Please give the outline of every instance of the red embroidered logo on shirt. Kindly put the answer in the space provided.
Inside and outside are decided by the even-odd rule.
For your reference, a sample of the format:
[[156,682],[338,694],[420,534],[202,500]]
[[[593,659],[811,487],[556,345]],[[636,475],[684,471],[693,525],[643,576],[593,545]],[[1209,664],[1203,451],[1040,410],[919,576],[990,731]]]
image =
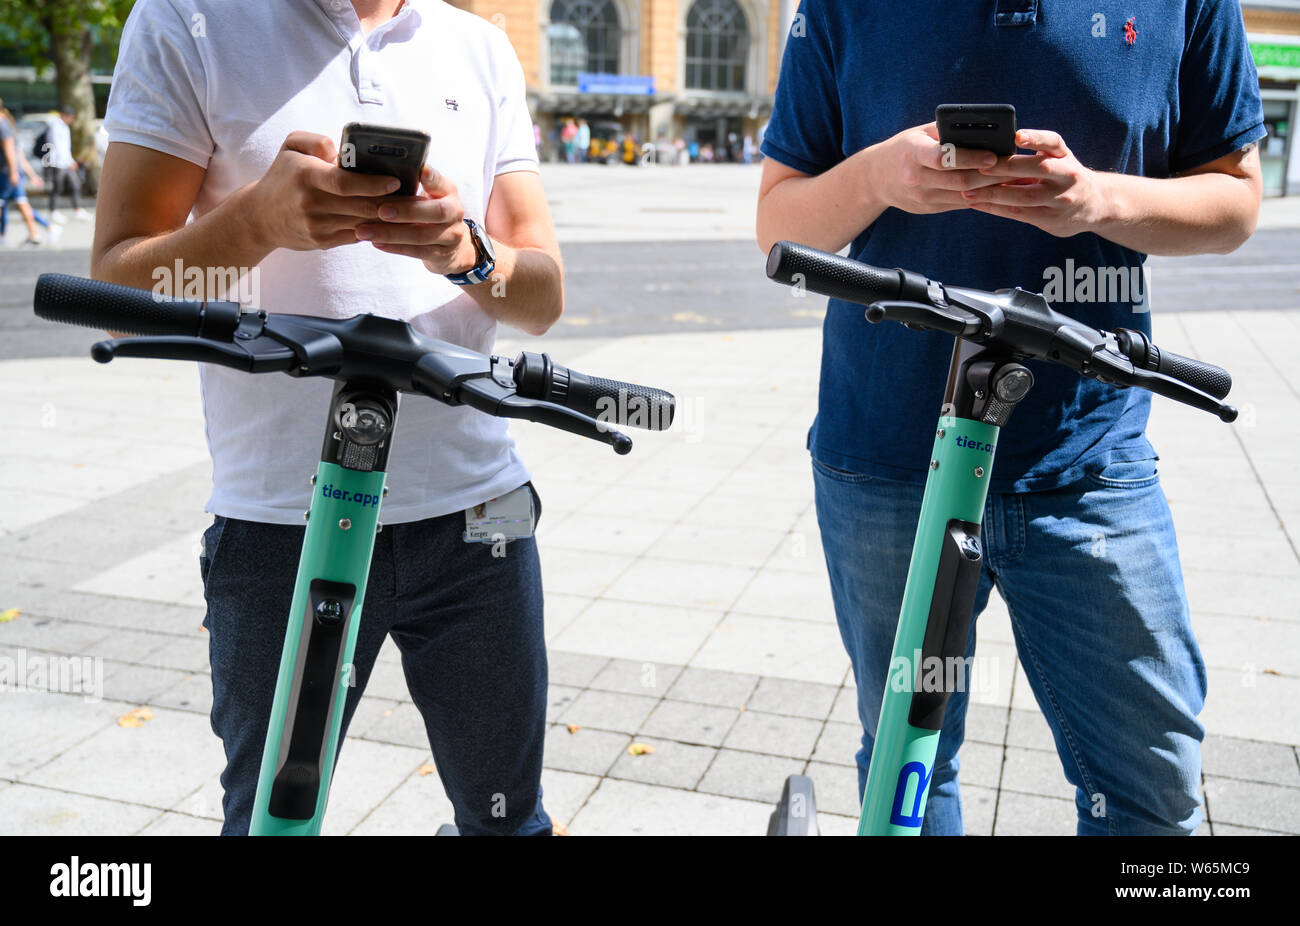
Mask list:
[[1135,27],[1135,17],[1132,17],[1124,23],[1124,36],[1126,44],[1130,45],[1134,45],[1137,37],[1137,31]]

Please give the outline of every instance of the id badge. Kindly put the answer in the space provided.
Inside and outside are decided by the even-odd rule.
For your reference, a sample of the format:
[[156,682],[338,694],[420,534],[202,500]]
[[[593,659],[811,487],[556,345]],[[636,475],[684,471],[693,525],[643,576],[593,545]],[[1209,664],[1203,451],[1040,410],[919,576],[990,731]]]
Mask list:
[[465,510],[466,525],[463,538],[466,543],[492,543],[530,537],[534,534],[535,516],[533,495],[529,485],[524,485],[506,494]]

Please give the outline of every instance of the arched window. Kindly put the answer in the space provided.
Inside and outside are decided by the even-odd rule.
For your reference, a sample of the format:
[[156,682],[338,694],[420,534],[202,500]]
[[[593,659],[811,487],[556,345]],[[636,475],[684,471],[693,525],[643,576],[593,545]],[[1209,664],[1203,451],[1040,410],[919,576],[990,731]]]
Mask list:
[[746,64],[749,51],[749,32],[744,14],[736,0],[696,0],[687,15],[686,62],[686,87],[690,89],[739,92],[745,89]]
[[554,0],[550,12],[549,37],[551,82],[560,85],[575,85],[579,72],[598,73],[619,73],[619,54],[622,32],[614,0]]

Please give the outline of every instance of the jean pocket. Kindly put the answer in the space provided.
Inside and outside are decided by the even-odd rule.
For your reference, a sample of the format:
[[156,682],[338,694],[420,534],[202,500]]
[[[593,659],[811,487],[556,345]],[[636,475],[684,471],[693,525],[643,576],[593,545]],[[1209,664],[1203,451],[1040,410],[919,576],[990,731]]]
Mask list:
[[1159,478],[1155,459],[1131,461],[1113,461],[1100,469],[1086,474],[1086,479],[1097,487],[1115,489],[1134,489],[1147,487],[1156,484]]
[[830,479],[848,484],[862,484],[872,481],[873,477],[866,474],[858,473],[831,466],[813,457],[812,463],[815,473]]
[[201,546],[199,558],[200,573],[205,592],[208,586],[213,564],[229,519],[216,514],[212,523],[204,532],[201,539]]

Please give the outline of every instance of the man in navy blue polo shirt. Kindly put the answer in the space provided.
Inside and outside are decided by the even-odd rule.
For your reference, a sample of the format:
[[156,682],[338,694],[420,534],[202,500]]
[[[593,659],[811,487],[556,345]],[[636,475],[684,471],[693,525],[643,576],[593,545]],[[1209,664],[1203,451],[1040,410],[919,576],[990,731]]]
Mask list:
[[[1097,0],[1002,0],[965,4],[929,0],[891,5],[867,0],[803,0],[787,45],[773,116],[762,147],[766,161],[758,212],[758,243],[793,240],[883,266],[906,268],[945,282],[982,288],[1048,289],[1074,267],[1140,279],[1144,256],[1233,251],[1253,232],[1262,193],[1256,142],[1265,135],[1258,86],[1238,3],[1227,0]],[[1030,362],[1038,383],[1003,430],[984,520],[985,565],[976,613],[995,585],[1007,604],[1024,674],[1052,731],[1066,776],[1076,787],[1080,834],[1184,834],[1197,828],[1205,669],[1190,623],[1173,526],[1145,432],[1150,394],[1106,386],[1054,366]],[[818,516],[841,634],[853,662],[864,734],[858,760],[860,789],[866,778],[952,338],[866,322],[860,306],[831,300],[825,322],[819,413],[810,433]],[[1019,155],[1008,159],[963,149],[944,159],[931,118],[937,103],[1007,102],[1017,107]],[[963,738],[967,693],[949,700],[922,832],[961,833],[957,752]],[[1072,288],[1073,272],[1058,291],[1056,308],[1099,328],[1151,329],[1145,286],[1129,294]]]

